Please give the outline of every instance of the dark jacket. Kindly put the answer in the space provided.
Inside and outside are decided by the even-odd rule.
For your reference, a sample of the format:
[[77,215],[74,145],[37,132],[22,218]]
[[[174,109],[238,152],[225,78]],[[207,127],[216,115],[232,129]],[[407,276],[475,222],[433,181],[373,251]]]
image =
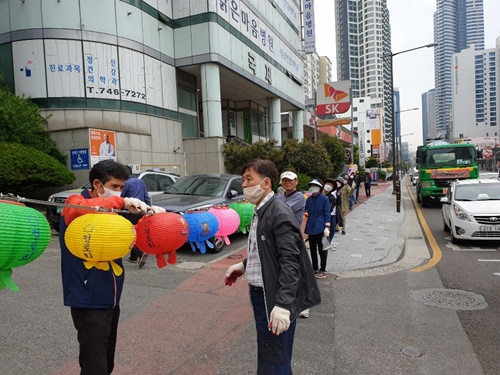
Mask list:
[[329,200],[324,194],[320,193],[316,195],[311,195],[306,201],[305,211],[307,212],[308,218],[305,229],[305,233],[309,235],[315,235],[323,233],[327,223],[331,223],[330,214],[331,213]]
[[[275,305],[291,311],[291,320],[295,319],[300,312],[320,303],[321,299],[319,288],[316,281],[310,259],[303,240],[300,229],[292,211],[284,202],[278,199],[271,199],[258,210],[257,236],[257,244],[261,265],[267,313],[269,318],[270,313]],[[244,263],[246,267],[246,259]]]
[[[61,252],[61,264],[63,291],[64,305],[78,308],[95,309],[110,309],[119,304],[123,288],[125,269],[120,276],[116,276],[113,272],[111,268],[107,271],[95,268],[87,269],[84,264],[85,261],[73,255],[66,246],[64,239],[65,233],[68,225],[77,217],[93,211],[68,208],[63,209],[60,221],[60,229],[59,236]],[[100,206],[119,209],[123,207],[123,198],[119,197],[103,198],[92,198],[86,189],[79,195],[74,195],[69,197],[66,203],[83,205],[84,201],[88,200],[88,206]],[[113,260],[123,269],[122,259]]]
[[128,197],[135,198],[139,199],[148,205],[151,205],[151,200],[148,193],[146,185],[144,181],[139,179],[134,175],[130,175],[130,177],[125,181],[125,185],[121,193],[121,197]]

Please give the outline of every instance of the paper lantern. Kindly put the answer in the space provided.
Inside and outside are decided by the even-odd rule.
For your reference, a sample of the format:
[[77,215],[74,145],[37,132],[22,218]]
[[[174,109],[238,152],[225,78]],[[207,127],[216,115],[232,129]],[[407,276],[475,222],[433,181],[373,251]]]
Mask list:
[[166,266],[167,262],[164,255],[168,253],[168,264],[176,264],[176,250],[180,248],[187,241],[189,233],[189,225],[182,215],[170,212],[164,212],[143,217],[139,220],[135,227],[137,234],[137,239],[136,246],[145,253],[156,255],[158,268],[162,268]]
[[0,289],[8,288],[13,291],[18,291],[19,287],[11,280],[12,268],[19,267],[31,262],[40,256],[49,245],[51,237],[51,230],[49,224],[43,215],[38,211],[19,203],[2,201],[0,203]]
[[75,256],[84,260],[84,264],[87,269],[94,267],[106,271],[110,270],[110,265],[115,275],[120,276],[124,270],[113,260],[120,259],[124,256],[134,247],[136,239],[136,233],[133,225],[125,218],[116,214],[91,214],[90,213],[81,216],[72,221],[66,230],[64,240],[70,252]]
[[230,243],[228,236],[236,232],[240,225],[240,218],[237,212],[233,209],[227,206],[217,206],[210,209],[207,211],[215,215],[219,223],[219,229],[215,235],[219,241],[225,240],[224,241],[228,246]]
[[229,207],[235,210],[238,214],[240,218],[240,224],[239,229],[242,233],[246,234],[248,232],[253,218],[255,206],[251,203],[247,201],[242,202],[236,202],[229,205]]
[[194,211],[184,214],[184,219],[188,222],[189,228],[189,232],[188,241],[189,241],[193,252],[195,252],[197,246],[202,254],[206,253],[206,245],[210,248],[214,248],[214,245],[208,240],[215,236],[219,228],[219,223],[215,215],[207,211]]

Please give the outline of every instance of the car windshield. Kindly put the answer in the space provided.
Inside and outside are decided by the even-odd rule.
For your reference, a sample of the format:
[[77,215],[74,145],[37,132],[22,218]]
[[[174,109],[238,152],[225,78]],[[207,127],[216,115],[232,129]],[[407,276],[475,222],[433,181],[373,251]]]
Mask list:
[[425,161],[425,165],[434,166],[457,165],[467,165],[472,164],[476,162],[475,157],[475,147],[449,147],[446,148],[429,149],[426,153]]
[[180,179],[170,186],[166,188],[164,192],[168,194],[174,194],[195,195],[199,196],[222,197],[226,186],[228,182],[228,180],[224,178],[205,176],[187,176]]
[[457,186],[455,196],[455,201],[471,201],[494,200],[500,200],[500,183],[489,184],[485,184],[477,183],[479,184],[474,184]]

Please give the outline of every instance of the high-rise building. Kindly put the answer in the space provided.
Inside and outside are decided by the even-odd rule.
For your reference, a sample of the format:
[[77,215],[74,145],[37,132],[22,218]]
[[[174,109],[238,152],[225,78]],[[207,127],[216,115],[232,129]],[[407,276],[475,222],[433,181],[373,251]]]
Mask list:
[[339,80],[350,80],[353,98],[369,97],[383,99],[385,138],[392,136],[392,113],[391,102],[392,90],[390,76],[391,33],[389,15],[386,0],[362,0],[356,1],[336,0],[335,13],[336,19],[337,75]]
[[319,59],[319,79],[320,83],[331,82],[332,80],[332,65],[330,59],[326,56],[321,56]]
[[482,137],[496,137],[500,136],[498,116],[500,112],[500,102],[498,92],[500,85],[500,35],[496,40],[496,47],[491,49],[475,50],[473,46],[453,55],[453,61],[454,71],[452,77],[452,97],[453,101],[452,132],[452,139]]
[[435,87],[436,131],[444,137],[448,137],[449,130],[451,123],[452,101],[452,55],[472,45],[478,50],[484,49],[484,25],[483,0],[437,0],[437,8],[434,14],[434,42],[438,44],[434,49],[435,78]]
[[432,89],[422,94],[422,121],[423,137],[422,142],[425,142],[426,139],[432,138],[436,138],[436,126],[435,95],[435,89]]
[[304,77],[303,86],[305,99],[310,99],[314,98],[317,89],[319,84],[320,74],[320,56],[315,52],[313,53],[305,54],[303,55],[304,67]]

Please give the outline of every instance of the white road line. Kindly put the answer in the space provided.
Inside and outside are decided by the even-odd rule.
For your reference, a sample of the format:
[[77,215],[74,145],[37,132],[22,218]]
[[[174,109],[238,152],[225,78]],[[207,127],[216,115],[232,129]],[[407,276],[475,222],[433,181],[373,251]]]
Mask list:
[[500,276],[500,273],[493,273],[493,275]]
[[478,259],[479,262],[500,262],[500,259]]

